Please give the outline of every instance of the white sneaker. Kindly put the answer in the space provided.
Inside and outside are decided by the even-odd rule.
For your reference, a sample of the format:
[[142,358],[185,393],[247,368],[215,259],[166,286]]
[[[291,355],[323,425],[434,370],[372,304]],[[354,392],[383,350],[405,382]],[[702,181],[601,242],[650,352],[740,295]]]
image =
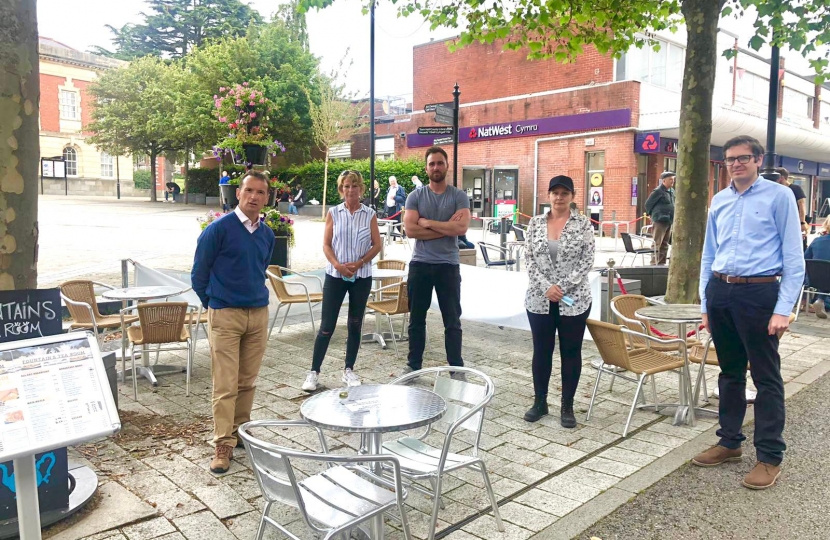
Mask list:
[[349,368],[345,368],[341,380],[349,386],[357,386],[361,385],[360,377]]
[[317,372],[312,370],[307,373],[306,378],[301,388],[305,391],[311,392],[317,389],[318,380],[319,376]]

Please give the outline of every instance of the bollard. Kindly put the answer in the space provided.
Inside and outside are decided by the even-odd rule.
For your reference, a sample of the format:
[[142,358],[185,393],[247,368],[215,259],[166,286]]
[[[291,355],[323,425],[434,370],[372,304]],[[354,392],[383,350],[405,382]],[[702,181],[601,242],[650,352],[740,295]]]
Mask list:
[[501,216],[500,221],[500,246],[502,249],[500,256],[500,260],[505,260],[506,246],[506,240],[507,216]]
[[615,262],[613,258],[607,261],[608,268],[607,271],[607,294],[606,311],[607,321],[605,322],[613,323],[611,303],[613,296],[615,276],[616,273],[614,268]]

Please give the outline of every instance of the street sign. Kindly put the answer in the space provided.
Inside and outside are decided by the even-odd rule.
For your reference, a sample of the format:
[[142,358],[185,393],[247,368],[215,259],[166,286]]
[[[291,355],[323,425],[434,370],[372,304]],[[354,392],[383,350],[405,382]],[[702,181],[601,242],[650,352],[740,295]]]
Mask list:
[[452,136],[448,137],[443,137],[434,139],[433,144],[436,145],[450,144],[454,142],[454,140]]
[[436,115],[453,117],[454,113],[454,109],[452,104],[447,105],[443,104],[437,104],[435,111]]
[[420,135],[453,135],[453,127],[431,126],[425,127],[419,127],[416,132]]
[[453,102],[444,102],[442,103],[434,103],[425,105],[424,110],[424,112],[435,112],[436,108],[440,105],[452,109],[454,104]]
[[434,118],[434,121],[438,123],[450,126],[454,126],[454,121],[453,117],[441,116],[436,114]]

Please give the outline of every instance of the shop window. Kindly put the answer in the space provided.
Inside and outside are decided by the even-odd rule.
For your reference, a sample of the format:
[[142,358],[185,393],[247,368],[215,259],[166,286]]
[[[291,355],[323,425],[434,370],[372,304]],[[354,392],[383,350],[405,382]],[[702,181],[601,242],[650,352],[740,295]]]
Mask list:
[[645,45],[641,48],[634,47],[617,59],[616,80],[636,80],[662,87],[679,92],[682,88],[682,81],[685,62],[685,48],[660,40],[656,40],[659,46],[657,51],[649,45]]

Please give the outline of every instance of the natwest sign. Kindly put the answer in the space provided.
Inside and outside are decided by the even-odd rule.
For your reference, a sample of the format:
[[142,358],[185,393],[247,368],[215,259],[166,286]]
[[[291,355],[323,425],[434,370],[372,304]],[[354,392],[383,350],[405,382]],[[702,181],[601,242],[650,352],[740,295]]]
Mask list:
[[475,128],[471,128],[468,135],[470,139],[477,139],[498,136],[505,136],[513,134],[513,124],[497,124],[488,126]]

